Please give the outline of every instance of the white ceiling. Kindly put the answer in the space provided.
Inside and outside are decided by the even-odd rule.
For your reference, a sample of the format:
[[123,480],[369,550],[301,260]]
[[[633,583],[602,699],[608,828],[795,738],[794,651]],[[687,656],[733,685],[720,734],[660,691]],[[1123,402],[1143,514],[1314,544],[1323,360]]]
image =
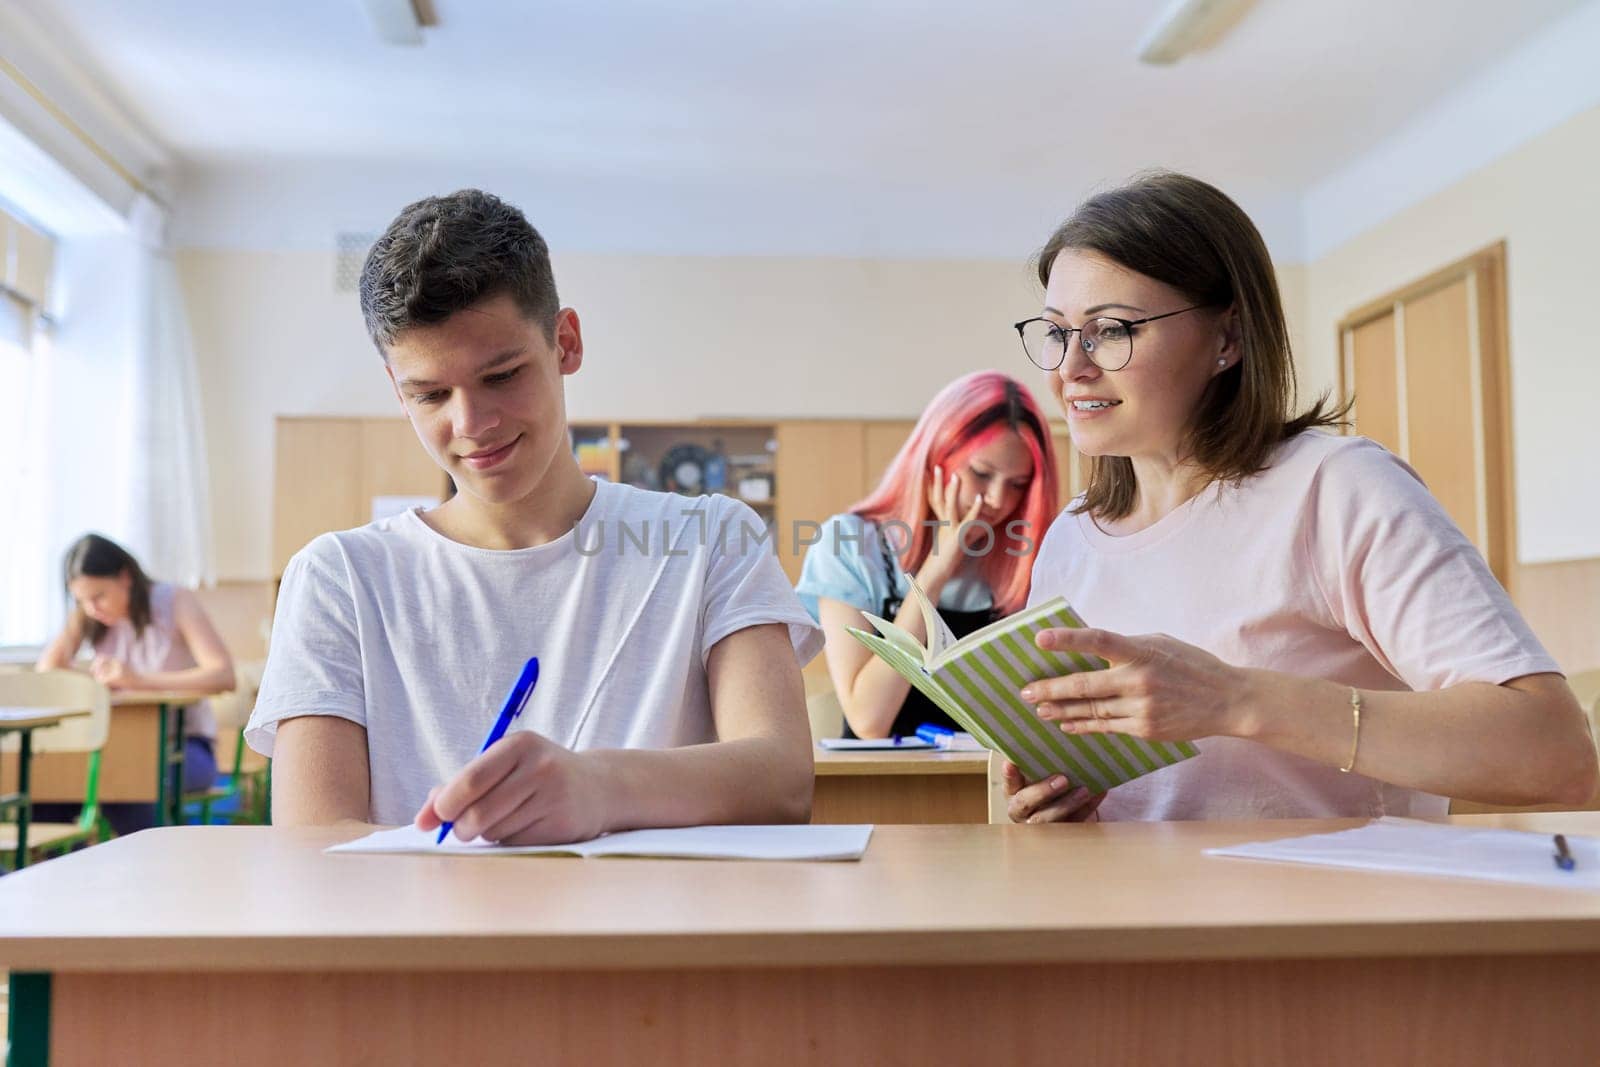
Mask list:
[[450,182],[452,174],[522,175],[550,191],[605,189],[607,202],[626,206],[632,188],[710,199],[754,216],[817,196],[867,217],[880,208],[897,218],[883,245],[910,244],[914,227],[982,233],[989,210],[1006,225],[1061,216],[1084,191],[1155,164],[1209,176],[1261,214],[1276,247],[1295,244],[1293,208],[1316,182],[1349,165],[1550,24],[1584,5],[1583,0],[1259,0],[1219,46],[1164,69],[1139,65],[1134,45],[1167,0],[988,0],[983,4],[900,0],[433,0],[439,21],[417,49],[380,44],[354,0],[13,0],[193,174],[240,176],[301,168]]

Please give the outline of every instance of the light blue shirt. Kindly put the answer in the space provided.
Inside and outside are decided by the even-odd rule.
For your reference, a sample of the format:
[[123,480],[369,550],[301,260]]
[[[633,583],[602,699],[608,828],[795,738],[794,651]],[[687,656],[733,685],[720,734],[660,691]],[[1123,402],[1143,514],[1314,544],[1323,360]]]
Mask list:
[[[821,528],[819,541],[808,548],[796,590],[807,611],[820,621],[818,601],[824,596],[874,614],[881,613],[884,600],[891,596],[890,577],[887,573],[878,525],[850,512],[832,516]],[[992,593],[972,559],[944,586],[937,607],[951,611],[983,611],[993,608]],[[895,559],[892,596],[902,600],[910,595],[909,579]]]

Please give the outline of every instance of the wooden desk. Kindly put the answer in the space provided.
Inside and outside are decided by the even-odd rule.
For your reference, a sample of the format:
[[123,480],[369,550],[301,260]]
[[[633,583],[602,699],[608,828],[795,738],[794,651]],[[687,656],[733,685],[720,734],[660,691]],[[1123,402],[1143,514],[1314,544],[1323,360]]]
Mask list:
[[[181,744],[174,750],[160,744],[165,717],[188,704],[217,695],[213,692],[118,691],[112,694],[112,711],[106,743],[102,751],[99,785],[100,803],[157,803],[158,819],[171,820],[176,796],[171,794],[171,782],[181,780]],[[87,753],[47,753],[34,757],[33,798],[36,803],[83,803],[88,760]]]
[[988,821],[988,752],[890,751],[829,751],[818,748],[814,752],[816,773],[812,823],[935,824],[984,823]]
[[[1205,858],[1203,847],[1353,826],[1353,820],[1274,823],[896,827],[878,829],[863,862],[830,864],[322,855],[348,831],[189,827],[144,831],[0,879],[0,967],[13,971],[11,1009],[25,1050],[47,1006],[53,1066],[181,1062],[222,1040],[236,1064],[508,1062],[529,1056],[550,1063],[993,1063],[1068,1059],[1075,1063],[1591,1063],[1600,1061],[1600,894]],[[1458,817],[1457,822],[1600,834],[1600,813]]]

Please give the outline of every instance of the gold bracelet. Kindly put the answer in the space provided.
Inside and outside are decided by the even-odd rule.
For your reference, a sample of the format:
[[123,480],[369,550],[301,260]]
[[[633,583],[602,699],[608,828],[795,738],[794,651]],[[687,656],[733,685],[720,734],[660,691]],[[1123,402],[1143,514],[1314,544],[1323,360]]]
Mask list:
[[1362,699],[1359,691],[1351,687],[1351,705],[1353,717],[1353,733],[1352,746],[1349,759],[1345,765],[1339,768],[1340,772],[1347,773],[1352,771],[1355,765],[1359,746],[1361,722]]

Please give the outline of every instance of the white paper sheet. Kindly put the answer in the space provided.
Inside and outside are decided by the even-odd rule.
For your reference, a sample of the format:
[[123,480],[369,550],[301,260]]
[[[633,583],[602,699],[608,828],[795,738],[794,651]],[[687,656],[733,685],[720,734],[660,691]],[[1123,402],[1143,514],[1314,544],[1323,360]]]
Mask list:
[[1498,881],[1552,887],[1600,890],[1600,839],[1567,835],[1566,840],[1576,867],[1570,871],[1560,870],[1554,862],[1553,834],[1430,823],[1411,819],[1385,817],[1351,830],[1206,850],[1208,855]]
[[737,825],[625,831],[574,844],[533,846],[494,845],[479,839],[461,843],[453,834],[442,844],[434,844],[437,831],[425,832],[410,826],[378,831],[360,839],[327,848],[329,853],[420,853],[434,855],[544,855],[816,861],[858,860],[865,852],[873,827],[869,825]]

